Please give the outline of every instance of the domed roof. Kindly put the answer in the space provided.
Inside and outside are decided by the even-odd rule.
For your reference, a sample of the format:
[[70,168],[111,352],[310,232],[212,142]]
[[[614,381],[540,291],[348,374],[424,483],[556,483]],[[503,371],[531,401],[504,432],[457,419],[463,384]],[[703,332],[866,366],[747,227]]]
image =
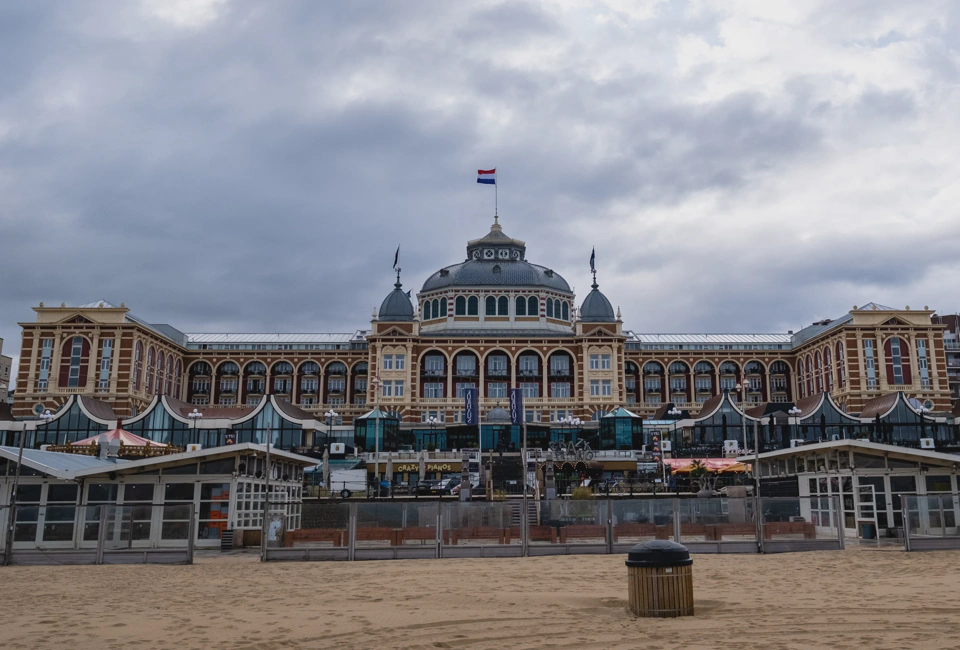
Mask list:
[[497,405],[496,407],[487,411],[483,419],[483,423],[511,423],[511,419],[509,411]]
[[395,285],[395,289],[383,300],[378,313],[378,320],[383,321],[412,321],[414,317],[414,310],[410,299],[402,289],[402,284],[398,281]]
[[584,300],[580,309],[580,320],[584,322],[614,322],[616,318],[611,304],[604,294],[599,291],[598,286],[595,281],[592,286],[592,290]]
[[424,283],[421,291],[430,291],[455,286],[508,286],[541,287],[570,293],[570,287],[564,278],[550,269],[522,260],[469,260],[462,263],[446,267],[430,276]]

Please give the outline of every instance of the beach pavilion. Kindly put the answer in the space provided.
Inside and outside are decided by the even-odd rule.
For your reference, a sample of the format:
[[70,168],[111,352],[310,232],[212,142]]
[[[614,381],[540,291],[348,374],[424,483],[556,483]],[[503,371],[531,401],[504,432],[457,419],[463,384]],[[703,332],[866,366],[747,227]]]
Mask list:
[[[234,531],[235,544],[259,545],[266,482],[266,446],[250,442],[132,459],[118,456],[119,445],[98,445],[97,454],[92,455],[25,448],[20,473],[13,549],[85,548],[96,544],[101,508],[93,506],[109,506],[108,513],[116,513],[117,521],[111,523],[111,536],[128,542],[131,548],[155,548],[186,546],[193,528],[196,547],[219,547],[224,531]],[[270,501],[283,504],[271,508],[271,516],[283,516],[283,527],[288,530],[300,527],[303,469],[316,464],[315,459],[271,447],[270,454]],[[0,503],[9,504],[15,478],[19,448],[0,446]],[[2,509],[3,533],[7,530],[7,509]]]

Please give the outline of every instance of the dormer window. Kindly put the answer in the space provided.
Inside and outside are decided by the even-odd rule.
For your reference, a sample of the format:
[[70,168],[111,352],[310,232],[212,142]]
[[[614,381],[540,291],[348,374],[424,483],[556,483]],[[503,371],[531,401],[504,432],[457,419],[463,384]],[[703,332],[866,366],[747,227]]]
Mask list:
[[499,249],[498,254],[499,258],[502,259],[508,259],[509,257],[509,250],[507,249]]
[[447,269],[441,269],[440,271],[440,275],[441,277],[445,277],[449,276],[449,270]]
[[552,269],[548,269],[544,271],[544,272],[546,276],[552,278],[554,275],[554,273]]
[[501,272],[501,268],[499,264],[497,264],[492,268],[492,272],[496,274],[500,274]]
[[495,255],[495,251],[492,249],[485,249],[484,252],[484,258],[487,259],[494,259]]

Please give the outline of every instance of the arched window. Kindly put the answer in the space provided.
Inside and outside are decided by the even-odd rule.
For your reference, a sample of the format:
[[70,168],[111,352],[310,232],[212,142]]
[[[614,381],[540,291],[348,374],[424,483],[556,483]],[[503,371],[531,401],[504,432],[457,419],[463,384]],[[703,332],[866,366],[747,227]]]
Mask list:
[[165,356],[163,352],[159,352],[156,374],[156,393],[162,393],[164,388],[165,368]]
[[806,359],[806,373],[807,381],[806,385],[807,389],[807,394],[812,395],[814,391],[812,359],[809,354]]
[[439,300],[435,299],[432,302],[432,318],[435,319],[440,317],[440,305]]
[[806,396],[806,392],[804,380],[805,376],[803,366],[803,362],[801,359],[797,364],[797,378],[800,396],[802,398]]
[[134,369],[133,386],[135,391],[139,391],[141,384],[141,378],[143,355],[142,343],[138,340],[135,345],[134,364]]
[[441,318],[446,318],[448,314],[448,302],[446,297],[442,297],[440,303]]
[[465,316],[467,311],[466,298],[463,296],[457,296],[455,300],[455,316]]
[[842,343],[837,343],[836,350],[837,375],[838,381],[838,387],[843,388],[846,382],[845,373],[843,351],[843,347]]
[[477,316],[479,313],[479,300],[477,296],[469,296],[467,303],[467,315],[472,316]]
[[174,387],[175,395],[174,395],[177,399],[181,399],[181,390],[182,368],[181,360],[177,358],[175,366],[175,374]]
[[189,369],[190,376],[209,376],[212,374],[210,366],[207,362],[200,361],[191,365]]
[[291,363],[285,361],[281,361],[276,363],[272,368],[272,375],[289,375],[293,374],[293,367]]
[[172,355],[168,355],[166,365],[166,373],[165,394],[170,395],[172,394],[173,386],[173,359]]
[[431,312],[430,305],[430,301],[424,301],[422,309],[422,320],[429,320]]
[[152,346],[148,349],[147,358],[145,384],[146,393],[153,393],[155,365],[155,351]]
[[300,366],[300,374],[305,375],[315,375],[319,374],[319,364],[313,361],[307,361]]
[[659,375],[663,373],[663,366],[657,362],[651,361],[644,364],[643,370],[644,374],[649,375]]
[[526,307],[526,298],[519,296],[515,300],[516,305],[515,316],[527,316]]
[[569,308],[568,303],[565,301],[561,303],[562,307],[562,320],[567,321],[569,320]]
[[909,360],[908,346],[898,337],[891,337],[885,341],[884,345],[886,361],[886,370],[888,383],[893,385],[912,384],[912,379],[911,370]]
[[713,373],[713,366],[708,362],[704,361],[700,361],[695,364],[694,369],[695,374],[705,375],[703,374],[712,375]]
[[501,296],[498,300],[498,315],[503,316],[507,316],[509,311],[509,301],[507,297]]
[[726,361],[721,364],[719,369],[721,375],[738,375],[739,369],[738,365],[735,363],[730,361]]
[[65,339],[62,348],[61,365],[59,369],[60,387],[82,387],[86,384],[88,364],[88,357],[90,350],[89,342],[84,337],[76,336]]
[[527,314],[531,316],[539,316],[539,308],[538,301],[537,297],[532,296],[527,299]]
[[261,376],[266,374],[266,367],[264,363],[257,361],[255,361],[250,363],[245,367],[244,371],[244,375]]
[[833,390],[833,378],[831,356],[831,352],[828,346],[824,351],[824,366],[825,370],[824,374],[825,380],[825,389],[829,392]]
[[549,319],[554,317],[554,302],[552,298],[547,298],[546,305],[546,315]]
[[487,296],[485,300],[485,314],[488,316],[496,316],[496,299],[492,296]]
[[815,377],[815,389],[817,394],[821,393],[823,389],[822,364],[822,360],[820,352],[816,351],[814,359]]

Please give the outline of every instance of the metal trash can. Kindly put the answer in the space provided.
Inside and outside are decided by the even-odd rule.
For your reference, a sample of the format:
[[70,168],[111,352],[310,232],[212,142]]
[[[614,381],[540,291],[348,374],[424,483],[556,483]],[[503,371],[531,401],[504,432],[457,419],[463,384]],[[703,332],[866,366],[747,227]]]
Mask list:
[[861,539],[872,540],[877,538],[876,526],[872,523],[861,522],[860,527]]
[[694,615],[692,568],[693,561],[686,546],[665,540],[653,540],[636,545],[630,550],[625,564],[628,568],[628,607],[633,614],[639,617],[673,617]]

